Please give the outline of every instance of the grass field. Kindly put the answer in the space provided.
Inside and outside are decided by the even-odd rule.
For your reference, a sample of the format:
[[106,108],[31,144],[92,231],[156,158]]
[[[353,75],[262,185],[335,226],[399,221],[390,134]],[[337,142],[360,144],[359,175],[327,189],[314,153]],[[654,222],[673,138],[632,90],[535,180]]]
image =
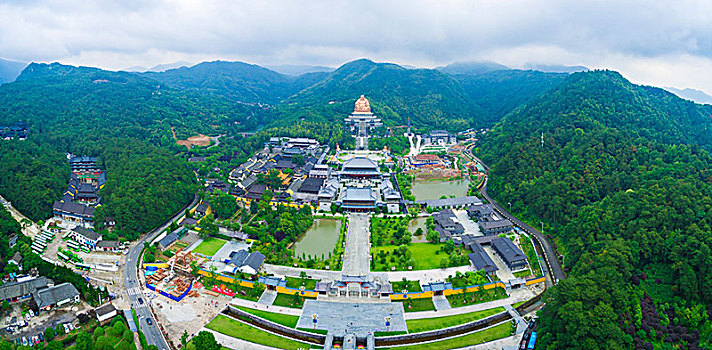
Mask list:
[[192,253],[198,253],[203,254],[207,256],[211,256],[215,254],[227,241],[221,239],[209,237],[205,239],[202,243],[192,250]]
[[501,288],[495,288],[488,290],[457,294],[447,296],[448,301],[452,307],[459,307],[476,304],[506,298],[507,296],[506,292]]
[[431,311],[433,311],[436,309],[431,298],[421,298],[419,299],[415,299],[397,300],[403,303],[404,311],[407,312]]
[[304,286],[306,290],[311,290],[315,289],[316,285],[316,283],[320,280],[312,279],[304,279],[292,277],[286,277],[286,287],[293,288],[298,288],[303,285],[302,284],[304,281]]
[[[442,258],[448,259],[448,255],[438,251],[442,244],[420,243],[412,243],[406,246],[410,253],[411,257],[414,261],[413,270],[423,270],[436,269],[440,268]],[[408,266],[400,265],[398,257],[394,262],[389,261],[393,255],[393,251],[399,247],[390,245],[389,246],[375,247],[372,248],[372,253],[374,257],[374,265],[371,270],[378,271],[391,271],[391,267],[396,267],[396,270],[407,270]],[[378,254],[380,251],[388,252],[388,255],[384,264]],[[468,259],[465,263],[469,263]]]
[[435,342],[424,344],[415,345],[392,348],[391,350],[419,350],[421,349],[436,350],[455,349],[483,343],[502,338],[507,337],[511,335],[512,328],[511,323],[507,322],[484,330],[462,336]]
[[410,333],[414,333],[427,331],[446,328],[466,323],[484,318],[504,311],[506,310],[502,307],[495,308],[468,313],[443,317],[420,319],[406,320],[407,327]]
[[240,306],[236,307],[241,310],[265,319],[291,328],[295,328],[299,319],[299,316],[289,315],[271,312]]
[[405,289],[409,292],[422,292],[422,288],[419,282],[420,281],[414,281],[404,280],[406,281],[401,280],[401,281],[392,282],[393,291],[396,293],[400,293],[403,289]]
[[285,294],[279,293],[274,301],[273,305],[278,306],[294,308],[302,308],[306,299],[310,299],[312,298],[301,297],[303,296]]
[[255,343],[281,349],[306,349],[311,348],[309,344],[292,340],[270,333],[233,319],[227,317],[223,315],[219,315],[204,327],[236,338]]

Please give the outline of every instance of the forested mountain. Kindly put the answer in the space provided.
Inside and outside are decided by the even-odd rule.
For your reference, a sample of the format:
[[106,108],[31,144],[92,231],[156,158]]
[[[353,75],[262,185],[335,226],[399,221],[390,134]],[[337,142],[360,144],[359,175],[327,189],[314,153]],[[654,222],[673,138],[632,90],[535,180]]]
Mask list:
[[431,69],[406,69],[395,64],[375,63],[364,58],[343,65],[333,72],[327,74],[319,81],[286,100],[278,110],[283,118],[300,117],[320,121],[338,121],[353,110],[353,103],[358,96],[365,94],[370,101],[375,113],[382,117],[387,125],[405,125],[409,116],[414,126],[424,128],[445,128],[451,130],[461,130],[473,125],[477,125],[482,113],[479,107],[471,102],[458,82],[447,75]]
[[459,74],[454,76],[460,83],[472,101],[484,111],[482,122],[488,125],[498,122],[503,117],[513,110],[556,86],[568,76],[567,74],[547,73],[535,71],[509,70],[498,70],[476,75]]
[[484,137],[478,152],[490,166],[489,193],[502,202],[510,202],[515,213],[533,222],[543,221],[551,226],[547,230],[555,239],[571,275],[545,294],[546,305],[540,321],[540,347],[555,349],[583,348],[588,349],[673,348],[681,343],[694,350],[711,332],[712,278],[712,162],[707,151],[712,145],[709,136],[711,108],[686,101],[660,89],[633,85],[615,72],[597,71],[570,75],[557,87],[508,115]]
[[21,72],[23,68],[27,66],[27,63],[6,60],[0,59],[0,84],[6,83],[14,81]]
[[482,62],[454,62],[445,66],[435,68],[436,70],[453,75],[477,75],[490,72],[510,69],[506,66],[495,62],[487,61]]
[[155,226],[192,199],[195,188],[195,178],[189,167],[173,154],[180,149],[172,138],[169,127],[174,127],[179,138],[199,133],[212,134],[250,129],[261,123],[252,108],[220,96],[187,93],[165,87],[153,80],[122,72],[110,72],[92,68],[37,64],[31,64],[18,78],[18,82],[0,85],[0,112],[3,122],[26,121],[31,129],[28,141],[0,141],[2,182],[0,192],[36,221],[49,215],[52,201],[59,198],[69,177],[63,152],[98,156],[107,173],[107,183],[102,193],[104,204],[97,212],[98,221],[105,215],[114,215],[122,235],[131,238]]
[[175,88],[194,91],[209,92],[229,97],[237,101],[245,103],[257,103],[274,104],[296,92],[296,78],[284,75],[260,66],[239,62],[213,61],[215,62],[204,62],[191,67],[183,67],[162,72],[151,72],[143,73],[143,76],[160,81]]

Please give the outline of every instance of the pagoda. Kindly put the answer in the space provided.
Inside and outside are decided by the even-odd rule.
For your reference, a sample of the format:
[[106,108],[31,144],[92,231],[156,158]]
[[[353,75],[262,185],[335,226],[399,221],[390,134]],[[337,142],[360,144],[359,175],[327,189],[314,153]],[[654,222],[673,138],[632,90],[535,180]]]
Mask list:
[[369,101],[362,94],[359,99],[355,103],[353,113],[348,116],[345,120],[346,123],[350,128],[352,132],[357,131],[362,131],[365,129],[369,131],[376,127],[383,125],[380,118],[379,118],[372,113]]

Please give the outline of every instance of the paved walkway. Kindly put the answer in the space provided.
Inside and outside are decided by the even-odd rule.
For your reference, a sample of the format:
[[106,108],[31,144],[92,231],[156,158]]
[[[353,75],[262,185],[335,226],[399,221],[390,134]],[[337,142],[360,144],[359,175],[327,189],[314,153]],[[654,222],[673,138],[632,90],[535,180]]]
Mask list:
[[437,311],[441,311],[450,309],[452,308],[449,302],[445,296],[434,296],[433,298],[433,302],[435,307]]
[[405,313],[406,320],[411,319],[418,319],[438,317],[454,315],[490,309],[498,307],[504,307],[519,302],[525,301],[531,298],[532,295],[519,294],[519,295],[503,299],[477,304],[437,311],[428,311]]
[[275,291],[265,290],[261,296],[258,301],[258,303],[263,305],[270,306],[273,304],[277,296],[277,292]]
[[520,334],[524,332],[527,328],[528,324],[514,308],[510,305],[505,305],[504,307],[517,323],[516,334]]
[[353,276],[363,276],[368,274],[370,271],[369,257],[370,259],[369,246],[369,215],[360,213],[349,213],[348,228],[346,238],[346,244],[344,253],[343,270],[343,274]]
[[231,349],[240,350],[251,350],[255,349],[260,350],[266,350],[277,349],[249,342],[226,335],[203,327],[200,331],[206,331],[212,333],[214,336],[216,341],[224,347]]
[[269,306],[261,304],[260,303],[242,299],[238,298],[233,298],[230,304],[234,306],[240,306],[267,311],[284,314],[297,316],[301,316],[303,310],[299,309],[291,308],[275,306]]

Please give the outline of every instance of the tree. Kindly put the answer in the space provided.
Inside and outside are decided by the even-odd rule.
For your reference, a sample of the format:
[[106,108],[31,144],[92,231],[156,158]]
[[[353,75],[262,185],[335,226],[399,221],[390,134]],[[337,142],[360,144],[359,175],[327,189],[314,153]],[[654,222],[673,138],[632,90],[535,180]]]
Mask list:
[[200,331],[192,340],[193,343],[196,349],[207,350],[220,350],[221,346],[215,339],[213,334],[209,332],[205,331]]
[[434,230],[429,230],[427,236],[426,234],[426,239],[431,243],[439,243],[440,236],[438,232]]
[[55,331],[51,327],[47,327],[44,332],[44,336],[48,342],[54,339],[55,335]]
[[84,332],[80,332],[77,336],[75,349],[80,350],[92,350],[92,344],[93,346],[91,335],[88,333]]
[[66,331],[63,324],[59,324],[61,325],[56,326],[56,331],[57,335],[64,335]]
[[62,342],[55,340],[53,340],[49,342],[46,348],[46,350],[59,350],[64,349]]
[[182,347],[184,350],[187,346],[189,336],[187,332],[187,331],[184,330],[184,331],[180,338],[180,341],[182,345]]

